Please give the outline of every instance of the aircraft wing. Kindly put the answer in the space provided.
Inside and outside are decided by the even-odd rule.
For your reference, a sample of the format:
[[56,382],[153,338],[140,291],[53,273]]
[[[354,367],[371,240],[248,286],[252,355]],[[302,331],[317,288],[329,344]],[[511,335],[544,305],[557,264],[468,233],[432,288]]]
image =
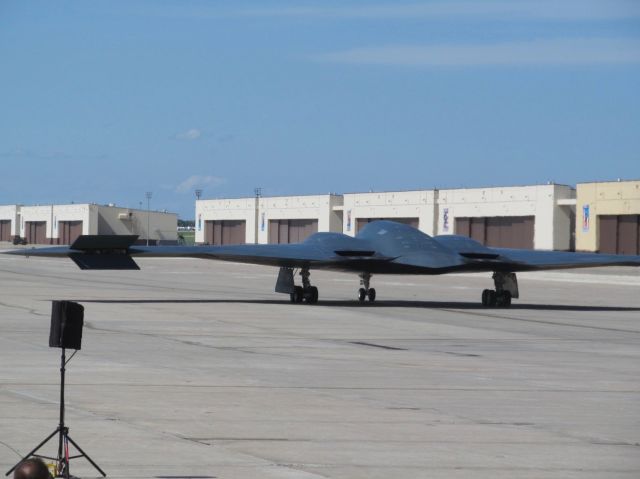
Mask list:
[[434,237],[434,240],[465,259],[465,265],[460,268],[465,270],[504,271],[512,272],[593,267],[606,266],[640,266],[640,256],[591,253],[583,253],[502,248],[487,247],[469,237],[456,235],[442,235]]
[[564,269],[607,266],[640,266],[640,256],[590,253],[582,253],[551,251],[541,251],[517,249],[487,248],[498,254],[509,270],[514,272],[521,271]]
[[640,266],[640,256],[635,256],[496,248],[487,247],[467,237],[452,235],[445,235],[424,239],[425,235],[403,225],[380,222],[380,227],[395,227],[420,237],[424,242],[416,248],[406,249],[396,241],[384,244],[376,231],[372,238],[354,238],[335,233],[317,233],[301,243],[291,244],[251,244],[216,246],[136,246],[137,235],[117,235],[81,236],[70,246],[19,249],[7,253],[26,256],[69,257],[82,269],[139,269],[134,257],[177,257],[213,259],[292,268],[312,268],[398,274],[438,274],[453,271],[500,271],[509,272],[606,266]]
[[35,248],[26,248],[8,252],[8,254],[42,257],[69,257],[82,269],[92,269],[105,270],[140,269],[133,259],[137,257],[177,257],[211,259],[284,267],[312,267],[350,270],[354,263],[361,265],[356,269],[362,268],[364,263],[376,263],[387,262],[393,259],[376,253],[367,242],[344,238],[342,235],[318,234],[316,238],[298,244],[270,244],[262,245],[250,244],[219,246],[143,246],[135,245],[138,236],[108,235],[93,236],[87,235],[81,236],[70,246]]

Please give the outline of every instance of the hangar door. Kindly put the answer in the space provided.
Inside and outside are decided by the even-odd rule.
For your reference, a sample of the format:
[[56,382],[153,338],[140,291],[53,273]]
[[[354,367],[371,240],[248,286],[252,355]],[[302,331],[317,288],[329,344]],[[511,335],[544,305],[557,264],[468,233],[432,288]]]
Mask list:
[[81,220],[77,221],[60,221],[58,224],[58,240],[59,244],[68,245],[72,244],[78,237],[82,235],[83,222]]
[[636,255],[640,254],[640,215],[598,215],[599,229],[599,252],[602,253]]
[[205,243],[215,245],[244,244],[246,241],[246,220],[210,220],[205,222]]
[[298,243],[303,241],[312,234],[318,232],[318,219],[292,219],[288,220],[269,220],[269,244],[294,243]]
[[417,229],[419,226],[419,218],[410,217],[406,218],[356,218],[356,232],[360,231],[365,225],[371,222],[379,220],[387,220],[409,225]]
[[0,220],[0,241],[9,241],[11,240],[10,235],[11,237],[11,220]]
[[26,221],[25,224],[25,236],[28,243],[33,244],[47,244],[46,235],[46,221]]
[[463,217],[455,219],[455,234],[467,236],[487,246],[493,247],[534,249],[534,228],[535,216],[522,216],[520,217]]

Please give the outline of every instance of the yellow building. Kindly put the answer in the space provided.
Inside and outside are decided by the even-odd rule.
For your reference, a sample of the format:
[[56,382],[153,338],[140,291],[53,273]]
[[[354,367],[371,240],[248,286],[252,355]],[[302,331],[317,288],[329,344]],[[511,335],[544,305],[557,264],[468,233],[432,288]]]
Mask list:
[[603,253],[634,254],[640,254],[640,181],[616,181],[610,182],[582,183],[577,185],[576,224],[576,251],[595,251]]

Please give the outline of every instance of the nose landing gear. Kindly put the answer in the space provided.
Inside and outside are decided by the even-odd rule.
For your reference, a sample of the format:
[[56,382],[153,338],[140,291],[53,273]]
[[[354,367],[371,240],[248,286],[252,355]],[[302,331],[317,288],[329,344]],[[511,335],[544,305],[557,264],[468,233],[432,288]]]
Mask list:
[[519,293],[516,275],[515,273],[494,272],[493,278],[496,289],[492,290],[487,289],[483,290],[481,299],[482,301],[482,305],[486,307],[510,307],[512,298],[519,298]]
[[295,286],[293,290],[290,294],[290,301],[293,303],[300,303],[304,302],[308,304],[314,304],[318,302],[319,295],[318,288],[310,284],[310,272],[308,268],[302,268],[299,273],[302,279],[302,286]]
[[500,292],[493,290],[485,289],[482,293],[482,305],[486,307],[508,307],[511,305],[511,301],[512,297],[510,291],[500,291]]
[[374,288],[370,288],[370,283],[371,273],[360,273],[360,283],[361,287],[358,292],[358,301],[363,302],[368,298],[369,302],[374,302],[376,298],[376,291]]

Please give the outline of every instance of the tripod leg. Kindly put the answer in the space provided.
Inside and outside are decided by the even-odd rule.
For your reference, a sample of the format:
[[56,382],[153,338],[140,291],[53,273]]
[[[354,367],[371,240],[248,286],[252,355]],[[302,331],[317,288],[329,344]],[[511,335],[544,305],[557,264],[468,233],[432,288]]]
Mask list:
[[66,437],[72,444],[94,467],[97,470],[101,473],[103,477],[106,477],[106,473],[92,460],[90,456],[88,456],[72,438],[67,434]]
[[21,462],[30,457],[36,452],[45,444],[59,432],[61,430],[58,428],[54,431],[36,447],[26,455],[8,471],[6,472],[5,476],[9,476],[18,466]]

